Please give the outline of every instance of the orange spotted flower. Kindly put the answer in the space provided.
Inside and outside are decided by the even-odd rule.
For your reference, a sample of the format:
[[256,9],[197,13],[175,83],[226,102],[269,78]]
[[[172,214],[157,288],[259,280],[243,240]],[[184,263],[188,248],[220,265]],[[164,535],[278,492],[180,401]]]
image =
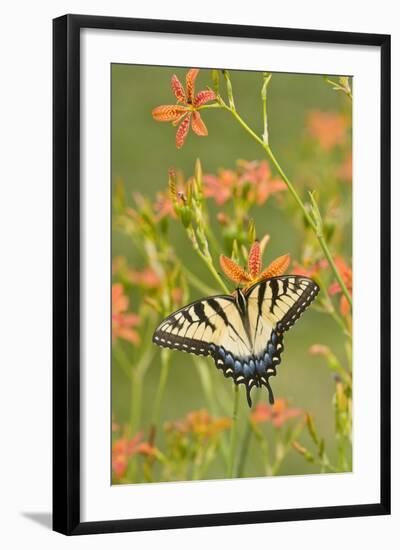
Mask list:
[[176,145],[178,149],[182,147],[188,134],[190,124],[194,132],[200,136],[208,136],[208,131],[198,111],[199,107],[212,100],[216,99],[215,93],[211,90],[202,90],[195,95],[195,81],[200,69],[190,69],[186,75],[186,90],[176,75],[172,75],[171,84],[172,90],[178,102],[176,105],[161,105],[152,110],[152,116],[156,121],[167,122],[172,122],[173,126],[179,125],[176,135]]
[[272,277],[283,275],[289,266],[290,260],[290,255],[288,254],[279,257],[270,263],[268,267],[262,270],[262,253],[264,248],[264,244],[269,240],[269,236],[265,236],[261,243],[257,240],[253,243],[248,256],[248,260],[247,271],[240,266],[233,260],[223,255],[220,256],[220,265],[226,275],[235,283],[243,285],[245,289],[259,282]]

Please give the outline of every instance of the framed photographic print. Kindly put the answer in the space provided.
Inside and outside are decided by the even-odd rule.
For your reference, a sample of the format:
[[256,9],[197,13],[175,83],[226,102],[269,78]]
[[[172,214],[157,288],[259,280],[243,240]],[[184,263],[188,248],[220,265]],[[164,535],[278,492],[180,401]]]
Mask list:
[[388,514],[390,510],[390,36],[382,35],[72,15],[54,19],[54,530],[70,535],[79,534]]

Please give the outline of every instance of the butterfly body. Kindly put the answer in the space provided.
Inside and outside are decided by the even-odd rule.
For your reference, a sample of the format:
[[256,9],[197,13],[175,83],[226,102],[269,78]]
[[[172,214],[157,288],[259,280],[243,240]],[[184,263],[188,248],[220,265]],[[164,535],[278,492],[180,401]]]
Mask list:
[[310,278],[288,275],[268,279],[254,285],[245,291],[239,288],[231,295],[218,295],[198,300],[173,313],[160,324],[153,336],[153,342],[158,345],[198,355],[211,356],[217,367],[227,377],[231,377],[236,384],[245,384],[248,402],[251,407],[251,390],[253,386],[267,388],[270,402],[273,403],[273,394],[269,382],[269,378],[276,375],[276,367],[281,363],[281,355],[284,349],[283,335],[295,322],[317,295],[319,288]]

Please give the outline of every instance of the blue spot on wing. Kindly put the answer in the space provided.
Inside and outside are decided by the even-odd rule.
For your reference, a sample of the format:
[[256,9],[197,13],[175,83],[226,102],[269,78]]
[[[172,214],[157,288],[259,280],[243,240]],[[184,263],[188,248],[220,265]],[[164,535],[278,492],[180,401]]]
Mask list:
[[272,390],[269,384],[269,378],[276,375],[276,368],[279,364],[281,360],[280,356],[283,350],[283,334],[272,330],[271,336],[264,350],[261,354],[257,355],[236,356],[231,352],[222,346],[214,346],[210,351],[218,369],[222,370],[225,376],[233,378],[235,384],[244,384],[246,387],[248,403],[251,407],[251,400],[250,393],[253,386],[255,385],[259,387],[263,385],[267,388],[270,402],[274,402]]

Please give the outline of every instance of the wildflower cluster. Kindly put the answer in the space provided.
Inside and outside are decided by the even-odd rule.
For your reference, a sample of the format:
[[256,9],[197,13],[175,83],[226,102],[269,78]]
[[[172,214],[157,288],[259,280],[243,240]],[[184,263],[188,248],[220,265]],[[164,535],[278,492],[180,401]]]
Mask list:
[[[250,416],[250,425],[264,458],[265,475],[277,475],[286,457],[291,450],[293,442],[299,437],[304,427],[305,412],[302,409],[289,407],[288,400],[280,398],[275,401],[274,405],[269,405],[265,403],[259,403]],[[269,425],[273,427],[272,433],[274,437],[268,437],[269,434],[263,429],[264,425]]]

